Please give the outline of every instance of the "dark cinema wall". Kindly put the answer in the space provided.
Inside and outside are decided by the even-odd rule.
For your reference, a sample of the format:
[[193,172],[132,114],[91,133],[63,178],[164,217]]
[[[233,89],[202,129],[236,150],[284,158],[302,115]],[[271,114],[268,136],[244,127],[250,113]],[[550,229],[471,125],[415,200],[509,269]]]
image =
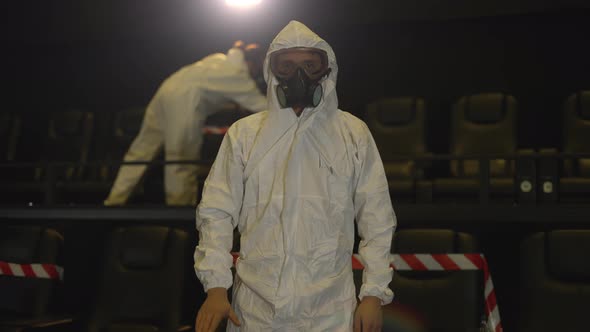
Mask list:
[[582,1],[523,1],[516,3],[508,0],[474,4],[468,1],[416,1],[411,4],[395,1],[376,1],[369,7],[366,1],[264,1],[263,6],[249,14],[232,12],[219,1],[128,1],[59,1],[43,3],[21,2],[7,5],[9,16],[2,31],[3,42],[7,47],[4,51],[6,107],[18,111],[46,111],[71,108],[109,111],[124,107],[146,104],[162,80],[180,67],[213,52],[226,50],[235,39],[257,40],[268,43],[280,28],[292,18],[300,19],[330,42],[335,50],[340,64],[339,93],[341,108],[362,116],[365,104],[377,98],[389,96],[418,95],[429,99],[429,140],[433,152],[446,152],[450,104],[463,94],[491,91],[502,91],[514,94],[520,102],[519,125],[519,147],[559,146],[561,134],[559,126],[561,103],[568,94],[578,89],[590,87],[590,47],[586,41],[590,31],[590,10],[581,8]]

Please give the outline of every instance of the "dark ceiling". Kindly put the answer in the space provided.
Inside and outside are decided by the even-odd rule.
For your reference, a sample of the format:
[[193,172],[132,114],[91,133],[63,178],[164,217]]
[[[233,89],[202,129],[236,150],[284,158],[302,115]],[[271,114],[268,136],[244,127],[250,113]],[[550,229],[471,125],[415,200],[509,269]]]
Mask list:
[[336,27],[345,25],[372,24],[410,20],[432,20],[535,13],[571,8],[590,8],[590,0],[490,0],[484,1],[462,0],[415,0],[411,1],[381,0],[265,0],[256,8],[249,10],[228,9],[223,0],[109,0],[95,1],[81,0],[19,1],[13,0],[2,4],[3,16],[1,33],[3,40],[19,43],[60,43],[158,39],[171,39],[204,43],[254,37],[268,40],[291,19],[298,19],[313,27]]

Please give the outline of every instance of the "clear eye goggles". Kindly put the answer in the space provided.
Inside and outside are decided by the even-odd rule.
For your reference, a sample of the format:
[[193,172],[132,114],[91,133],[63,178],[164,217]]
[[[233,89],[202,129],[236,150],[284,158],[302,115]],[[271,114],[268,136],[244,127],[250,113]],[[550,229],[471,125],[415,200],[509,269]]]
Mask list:
[[321,49],[302,47],[294,47],[273,52],[270,57],[270,65],[272,73],[279,79],[290,79],[301,68],[311,80],[317,80],[329,73],[327,53]]

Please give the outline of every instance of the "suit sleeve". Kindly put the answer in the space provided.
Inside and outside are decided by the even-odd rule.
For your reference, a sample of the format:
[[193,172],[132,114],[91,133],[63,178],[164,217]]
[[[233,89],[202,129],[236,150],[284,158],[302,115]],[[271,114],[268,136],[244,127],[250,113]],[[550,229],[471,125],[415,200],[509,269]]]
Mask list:
[[212,167],[204,186],[202,200],[197,208],[196,221],[196,227],[199,235],[199,239],[194,254],[194,266],[196,274],[204,287],[205,291],[217,287],[229,288],[232,284],[232,274],[231,269],[233,262],[231,251],[233,243],[233,233],[238,221],[243,193],[243,165],[240,150],[235,139],[235,125],[230,128],[224,138],[216,159]]
[[388,287],[393,275],[393,270],[390,266],[390,255],[392,239],[397,223],[395,214],[392,206],[387,182],[382,161],[374,141],[367,127],[364,126],[364,137],[358,149],[358,157],[356,169],[356,188],[354,196],[354,204],[359,235],[361,239],[359,246],[359,254],[365,266],[359,297],[361,301],[364,296],[375,296],[381,299],[383,305],[390,303],[393,298],[393,291]]
[[240,61],[226,61],[222,64],[218,64],[210,68],[207,75],[207,83],[204,88],[209,91],[223,96],[237,103],[243,107],[253,112],[259,112],[267,109],[267,98],[261,94],[257,87],[255,82],[250,76],[246,63],[242,60]]
[[238,90],[229,92],[228,97],[240,105],[244,108],[253,112],[259,112],[263,111],[267,109],[267,100],[259,91],[254,81],[247,74],[245,78],[242,74],[238,80],[243,82],[238,83],[244,87]]

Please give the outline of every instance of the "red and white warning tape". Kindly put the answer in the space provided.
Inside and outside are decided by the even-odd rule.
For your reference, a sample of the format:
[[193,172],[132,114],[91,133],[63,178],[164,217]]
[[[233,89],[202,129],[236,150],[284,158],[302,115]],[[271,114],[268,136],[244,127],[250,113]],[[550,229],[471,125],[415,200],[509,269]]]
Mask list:
[[[447,271],[470,270],[482,270],[484,275],[484,284],[485,311],[487,318],[487,327],[490,332],[503,332],[500,316],[499,309],[497,302],[493,283],[487,262],[483,254],[393,254],[390,261],[393,268],[398,271]],[[359,255],[355,254],[352,258],[353,269],[363,269],[364,267]]]
[[224,127],[208,126],[204,126],[202,132],[204,134],[224,135],[226,133],[229,128],[230,127]]
[[[390,261],[393,269],[399,271],[447,271],[470,270],[482,270],[484,275],[484,283],[485,311],[487,318],[487,329],[491,332],[503,332],[500,316],[499,309],[491,276],[486,259],[483,254],[392,254]],[[356,270],[361,270],[365,268],[361,258],[357,253],[352,256],[352,267]],[[235,262],[240,253],[232,253]]]
[[11,263],[0,261],[0,275],[19,277],[39,278],[44,279],[52,279],[63,280],[63,275],[64,269],[59,266],[51,264],[21,264]]

